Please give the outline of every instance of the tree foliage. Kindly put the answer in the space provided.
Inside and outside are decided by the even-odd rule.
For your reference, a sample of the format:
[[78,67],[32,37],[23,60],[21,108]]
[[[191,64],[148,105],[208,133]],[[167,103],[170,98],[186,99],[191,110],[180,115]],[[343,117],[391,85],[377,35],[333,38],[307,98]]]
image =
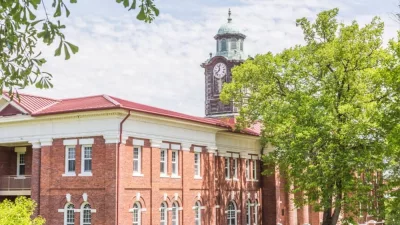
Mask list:
[[39,216],[33,219],[31,218],[37,205],[34,201],[23,196],[15,199],[15,202],[6,199],[2,202],[0,202],[0,224],[5,225],[41,225],[45,224],[45,219]]
[[338,8],[319,13],[314,23],[305,18],[297,19],[297,25],[303,30],[305,43],[285,50],[277,54],[267,53],[254,58],[233,69],[233,82],[224,86],[221,99],[227,102],[233,99],[240,108],[240,115],[238,119],[242,127],[260,120],[263,124],[263,140],[275,147],[274,151],[264,158],[265,163],[276,163],[294,194],[297,207],[307,204],[311,205],[315,210],[323,212],[323,225],[335,225],[340,219],[344,223],[350,223],[360,219],[362,215],[373,215],[379,220],[384,218],[384,196],[394,195],[398,180],[394,175],[398,173],[400,151],[395,142],[399,142],[399,107],[400,77],[399,44],[398,40],[392,40],[387,46],[383,45],[382,36],[385,25],[377,17],[363,27],[355,21],[348,25],[337,22]]
[[[37,48],[38,42],[42,42],[48,46],[57,40],[59,43],[55,51],[55,56],[59,56],[63,55],[67,60],[79,50],[77,46],[67,41],[63,31],[66,27],[59,19],[64,15],[69,18],[71,12],[68,7],[68,4],[75,4],[78,0],[10,0],[4,1],[0,1],[0,92],[8,88],[10,96],[15,91],[30,85],[34,85],[38,88],[48,88],[52,87],[51,81],[52,75],[48,72],[41,69],[46,60],[41,56],[41,52]],[[137,19],[146,22],[152,22],[155,17],[159,15],[159,11],[154,4],[154,0],[116,0],[116,2],[131,10],[139,8]],[[48,11],[46,3],[51,3],[51,8],[52,12]]]

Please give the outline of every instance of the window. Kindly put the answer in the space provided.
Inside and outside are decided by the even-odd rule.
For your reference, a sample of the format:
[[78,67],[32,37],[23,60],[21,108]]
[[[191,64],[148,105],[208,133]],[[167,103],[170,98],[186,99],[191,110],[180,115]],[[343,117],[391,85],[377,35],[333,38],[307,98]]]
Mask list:
[[227,225],[234,225],[238,224],[235,222],[237,222],[236,215],[236,206],[234,202],[230,202],[228,206],[227,215]]
[[179,156],[178,151],[172,151],[172,160],[171,158],[172,166],[172,175],[178,175],[178,162]]
[[75,147],[67,146],[66,149],[66,173],[75,173],[75,162],[76,164],[75,157]]
[[253,213],[254,217],[254,225],[257,225],[258,223],[258,204],[257,200],[255,200],[254,205],[254,213],[253,211],[254,215]]
[[82,166],[83,164],[82,171],[85,173],[91,173],[92,171],[92,146],[82,146]]
[[240,50],[243,51],[243,40],[241,40],[240,43]]
[[91,225],[91,208],[90,204],[86,203],[85,202],[82,206],[81,211],[81,225]]
[[160,225],[167,225],[167,205],[164,201],[161,205],[160,210]]
[[133,150],[133,173],[136,174],[140,174],[141,172],[141,147],[134,147]]
[[195,177],[201,177],[201,162],[200,153],[195,153],[194,156],[194,173]]
[[226,39],[222,39],[221,42],[221,51],[227,51],[227,43]]
[[201,204],[198,200],[195,204],[195,225],[201,225]]
[[253,160],[253,167],[252,170],[253,168],[252,174],[253,172],[252,176],[253,175],[252,179],[253,177],[253,180],[257,180],[257,160]]
[[236,180],[237,178],[237,165],[238,163],[237,158],[234,158],[233,171],[233,176]]
[[66,205],[64,211],[64,224],[67,225],[74,225],[75,220],[74,219],[74,205],[69,203],[67,204]]
[[18,176],[23,175],[25,175],[25,153],[17,153],[17,174]]
[[141,223],[141,206],[139,202],[138,202],[133,205],[133,225],[140,225]]
[[251,210],[250,206],[251,206],[249,199],[246,203],[246,225],[251,225]]
[[230,179],[230,160],[229,158],[225,158],[225,177],[226,179]]
[[237,39],[232,39],[231,42],[231,50],[236,50],[237,48]]
[[245,177],[246,175],[246,180],[249,180],[250,178],[250,160],[246,160],[246,172]]
[[179,208],[177,203],[175,201],[172,206],[172,225],[178,225],[179,223],[179,213],[178,208]]
[[167,173],[167,150],[161,150],[160,155],[160,173],[166,175]]

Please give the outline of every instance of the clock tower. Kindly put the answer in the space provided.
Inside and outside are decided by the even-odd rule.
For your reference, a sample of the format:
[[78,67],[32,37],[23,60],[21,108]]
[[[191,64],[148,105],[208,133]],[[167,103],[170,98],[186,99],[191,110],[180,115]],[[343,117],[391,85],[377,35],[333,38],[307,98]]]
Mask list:
[[237,114],[237,110],[232,103],[224,104],[221,102],[219,97],[224,83],[231,82],[232,78],[231,69],[235,66],[241,64],[244,60],[243,43],[246,36],[238,30],[232,21],[231,15],[231,11],[229,10],[227,23],[221,26],[214,38],[216,41],[216,53],[214,57],[210,52],[210,58],[200,65],[205,69],[205,113],[207,117],[233,117]]

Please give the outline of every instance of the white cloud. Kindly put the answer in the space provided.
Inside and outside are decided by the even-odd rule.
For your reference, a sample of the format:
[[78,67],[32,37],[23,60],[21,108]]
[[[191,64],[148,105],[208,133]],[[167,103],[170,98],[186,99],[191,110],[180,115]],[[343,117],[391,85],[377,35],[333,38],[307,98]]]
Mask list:
[[[153,24],[145,24],[136,20],[134,15],[127,12],[117,16],[76,16],[67,21],[67,39],[80,47],[80,52],[67,61],[52,57],[54,48],[43,50],[48,60],[45,68],[54,75],[53,82],[55,86],[52,90],[37,90],[30,87],[27,92],[59,98],[63,98],[99,94],[108,94],[138,102],[185,113],[203,116],[204,112],[204,72],[200,65],[208,56],[209,52],[215,52],[215,41],[213,37],[216,33],[220,25],[226,22],[227,8],[208,5],[197,9],[202,16],[181,18],[164,12]],[[374,14],[357,11],[357,4],[349,5],[347,1],[313,0],[264,0],[244,0],[232,7],[233,21],[241,27],[246,35],[245,50],[249,55],[271,51],[276,52],[299,43],[303,41],[301,30],[295,26],[295,19],[302,17],[314,17],[321,10],[340,6],[346,16],[342,17],[343,21],[348,22],[354,19],[364,22],[370,20]],[[385,35],[392,38],[398,25],[380,12],[389,24]]]

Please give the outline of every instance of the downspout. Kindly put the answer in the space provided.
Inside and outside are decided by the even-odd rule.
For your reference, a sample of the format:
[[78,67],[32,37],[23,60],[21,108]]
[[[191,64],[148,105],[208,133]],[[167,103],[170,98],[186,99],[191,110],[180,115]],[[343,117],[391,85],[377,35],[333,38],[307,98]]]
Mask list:
[[119,139],[117,147],[116,158],[116,168],[117,166],[116,175],[116,225],[120,224],[119,223],[119,206],[118,208],[119,200],[119,172],[120,168],[119,163],[119,158],[120,147],[122,140],[122,134],[123,124],[128,118],[131,115],[131,111],[128,111],[128,113],[124,119],[120,122],[119,131]]

